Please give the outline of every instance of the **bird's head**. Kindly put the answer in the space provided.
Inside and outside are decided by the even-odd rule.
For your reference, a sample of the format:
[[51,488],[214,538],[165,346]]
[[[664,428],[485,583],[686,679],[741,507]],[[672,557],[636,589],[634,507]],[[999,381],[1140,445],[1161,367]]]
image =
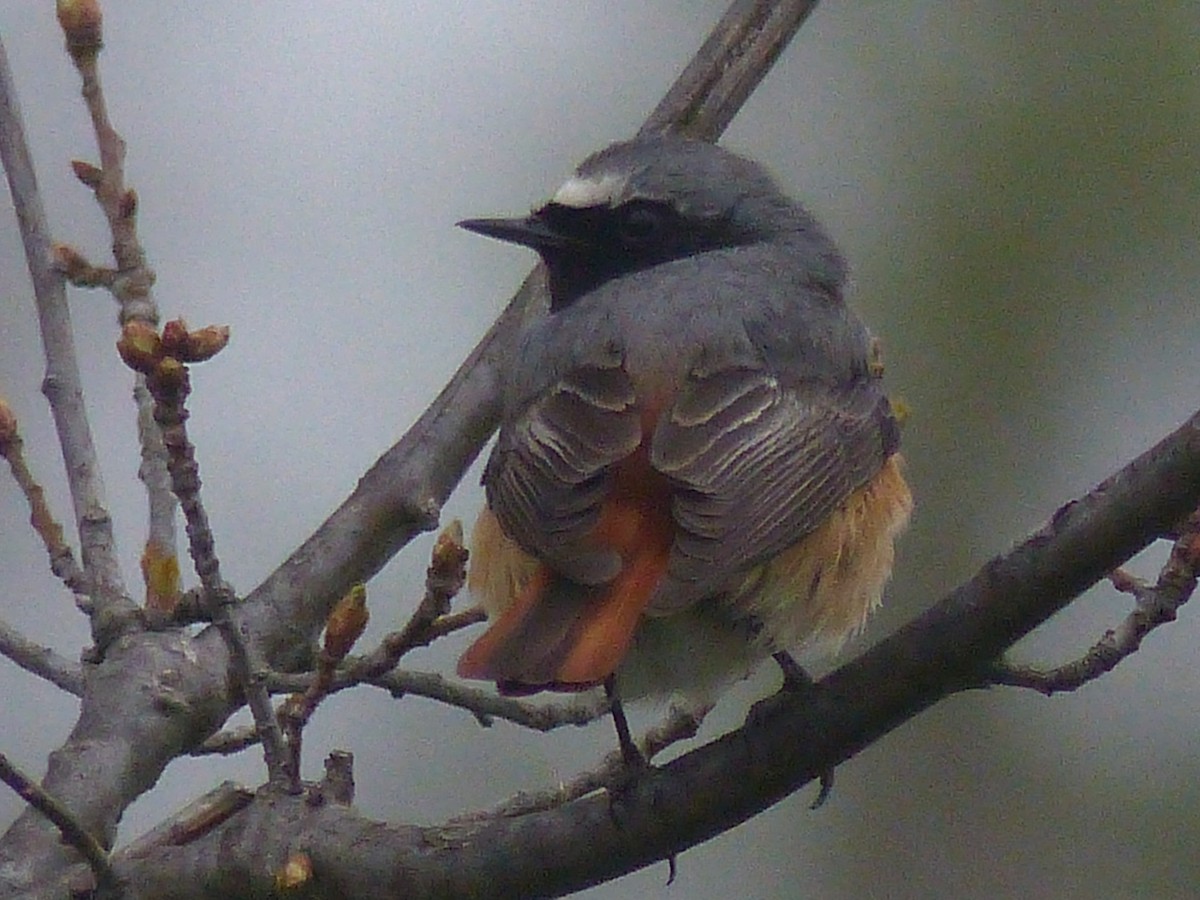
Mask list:
[[526,217],[506,219],[470,219],[457,223],[467,230],[532,248],[542,256],[549,273],[552,311],[563,308],[610,279],[676,259],[716,249],[768,241],[808,239],[833,247],[807,211],[784,195],[761,166],[712,144],[676,137],[655,137],[617,143],[587,158],[549,201]]

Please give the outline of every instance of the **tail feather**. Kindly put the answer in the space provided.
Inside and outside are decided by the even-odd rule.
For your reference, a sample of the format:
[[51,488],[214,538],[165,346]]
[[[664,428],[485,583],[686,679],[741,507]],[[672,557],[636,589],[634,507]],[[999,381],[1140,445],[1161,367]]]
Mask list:
[[543,566],[518,597],[461,657],[457,673],[463,677],[493,680],[515,694],[545,689],[582,690],[602,683],[616,668],[625,654],[660,573],[659,568],[634,562],[609,584],[597,586],[582,585],[556,575]]
[[[635,631],[667,569],[674,528],[670,513],[670,487],[665,478],[650,467],[645,444],[612,471],[612,487],[590,536],[597,549],[618,554],[623,562],[619,573],[607,583],[586,585],[569,579],[540,563],[531,577],[518,583],[510,576],[516,568],[499,566],[506,574],[493,590],[512,589],[511,601],[495,604],[501,610],[487,631],[469,647],[459,661],[458,672],[461,677],[493,680],[507,693],[531,693],[542,689],[581,690],[599,684],[615,672],[628,650]],[[485,538],[499,538],[494,548],[485,540],[473,564],[487,568],[499,565],[496,551],[520,552],[518,546],[481,515]],[[654,413],[649,411],[645,431],[652,431]],[[479,577],[480,585],[491,585],[486,570]]]

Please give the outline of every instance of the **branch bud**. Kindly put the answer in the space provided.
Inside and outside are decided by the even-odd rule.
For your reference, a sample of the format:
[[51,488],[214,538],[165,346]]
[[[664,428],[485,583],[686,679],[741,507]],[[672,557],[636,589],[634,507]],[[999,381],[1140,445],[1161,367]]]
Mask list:
[[369,620],[369,612],[366,605],[366,591],[363,585],[357,584],[339,600],[327,619],[323,647],[326,654],[336,663],[344,659],[363,632]]
[[18,423],[14,412],[5,399],[0,396],[0,449],[5,448],[18,435]]
[[177,557],[155,541],[149,540],[145,545],[141,560],[141,569],[146,590],[145,607],[167,613],[173,612],[180,600],[180,572]]
[[868,355],[868,373],[871,377],[880,378],[884,375],[885,367],[884,365],[882,343],[880,339],[876,337],[872,337],[870,341]]
[[436,615],[445,615],[449,610],[449,602],[462,588],[466,578],[466,565],[469,554],[463,543],[463,532],[461,521],[455,519],[441,532],[435,542],[426,576],[427,593],[431,592],[440,596],[439,606],[435,609]]
[[229,326],[210,325],[187,334],[185,343],[179,358],[186,362],[193,363],[202,362],[210,359],[222,350],[228,343],[230,336],[230,330]]
[[282,892],[294,891],[308,885],[313,876],[313,864],[310,856],[302,851],[296,851],[291,854],[281,868],[276,871],[274,879],[276,889]]
[[170,389],[175,388],[185,383],[187,376],[187,370],[186,365],[173,356],[164,356],[159,362],[151,374],[161,387]]
[[57,0],[56,5],[57,17],[66,39],[67,50],[77,63],[81,58],[94,57],[102,47],[102,14],[98,0]]
[[164,355],[181,359],[185,358],[188,339],[188,331],[186,322],[182,318],[169,321],[162,328],[162,345]]
[[69,280],[73,280],[85,272],[91,271],[92,267],[85,257],[78,251],[69,245],[61,243],[53,243],[51,247],[51,262],[55,270],[64,276]]
[[123,326],[121,336],[117,343],[117,350],[125,364],[139,373],[148,374],[155,370],[163,360],[163,348],[162,341],[156,330],[146,323],[138,320],[131,320]]
[[79,160],[72,160],[71,167],[76,178],[84,185],[94,190],[100,186],[103,178],[103,170],[92,164]]
[[138,205],[138,196],[136,192],[132,187],[125,191],[120,200],[119,213],[120,217],[124,219],[132,218],[136,213]]

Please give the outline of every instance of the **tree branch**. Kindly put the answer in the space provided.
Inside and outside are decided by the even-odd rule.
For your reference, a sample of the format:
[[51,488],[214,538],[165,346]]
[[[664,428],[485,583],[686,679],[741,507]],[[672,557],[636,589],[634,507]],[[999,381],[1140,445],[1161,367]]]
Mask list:
[[[93,128],[101,167],[77,160],[71,164],[77,178],[93,192],[110,230],[115,270],[91,270],[90,274],[103,274],[94,286],[104,286],[119,304],[119,324],[138,321],[157,329],[160,315],[152,292],[155,274],[148,264],[137,231],[138,194],[126,186],[124,170],[126,143],[111,123],[99,71],[99,54],[102,47],[102,26],[99,6],[76,3],[76,17],[64,16],[63,3],[59,7],[59,20],[65,35],[67,48],[81,80],[81,91]],[[177,560],[175,521],[176,506],[167,471],[167,453],[152,414],[152,401],[142,374],[136,374],[132,395],[137,409],[137,432],[142,455],[138,473],[146,488],[149,514],[146,553],[151,561]],[[157,602],[155,581],[147,577],[147,601]]]
[[[453,819],[447,824],[454,825],[485,821],[499,817],[515,817],[553,808],[598,790],[624,784],[629,774],[628,764],[622,750],[616,749],[606,755],[598,769],[579,773],[569,781],[547,791],[520,793],[491,809]],[[648,731],[637,744],[643,759],[648,761],[672,745],[695,736],[712,706],[696,708],[673,706],[664,720]]]
[[1146,636],[1156,628],[1175,620],[1179,609],[1194,593],[1200,568],[1200,510],[1196,510],[1188,518],[1173,545],[1167,561],[1153,585],[1149,585],[1117,568],[1108,577],[1118,589],[1135,597],[1135,607],[1117,628],[1111,629],[1079,659],[1049,670],[999,661],[984,673],[987,683],[1031,688],[1048,696],[1055,693],[1073,691],[1101,677],[1138,650]]
[[62,836],[63,840],[83,855],[100,885],[111,887],[114,883],[113,874],[105,848],[98,843],[95,838],[82,827],[69,810],[46,792],[8,760],[4,754],[0,752],[0,780],[10,787],[54,826]]
[[86,613],[91,610],[91,602],[86,593],[88,586],[85,574],[79,566],[70,547],[64,539],[62,527],[49,508],[43,488],[35,479],[26,462],[23,450],[24,444],[15,415],[4,399],[0,396],[0,456],[8,462],[12,475],[30,510],[30,523],[42,541],[48,555],[51,571],[75,594],[77,606]]
[[81,696],[83,691],[83,676],[80,666],[63,657],[51,648],[34,643],[0,619],[0,655],[7,658],[30,673],[37,675],[75,696]]
[[690,63],[639,130],[641,136],[677,131],[695,138],[711,141],[717,140],[786,47],[817,4],[815,0],[735,0]]
[[[189,415],[185,404],[190,391],[189,365],[171,353],[187,353],[193,333],[188,333],[181,319],[167,323],[158,346],[159,358],[151,351],[148,358],[137,358],[138,343],[133,338],[139,331],[145,336],[159,338],[148,326],[126,322],[118,349],[131,368],[137,369],[139,363],[154,404],[154,416],[168,454],[167,465],[173,491],[184,514],[190,554],[203,591],[203,602],[229,654],[231,672],[251,711],[260,737],[272,785],[297,789],[298,769],[291,767],[280,726],[263,679],[266,670],[258,663],[254,650],[235,625],[230,612],[236,600],[233,590],[222,578],[214,538],[200,493],[199,466],[185,425]],[[228,329],[217,329],[216,353],[228,338]]]
[[86,410],[63,278],[52,268],[50,232],[26,140],[7,55],[0,40],[0,161],[4,166],[30,271],[46,363],[43,390],[49,401],[59,439],[80,538],[82,563],[90,584],[94,608],[90,619],[94,638],[100,644],[111,638],[106,632],[133,609],[119,571],[115,540],[104,494],[104,489]]
[[315,876],[325,892],[358,900],[389,897],[549,897],[579,890],[666,858],[736,825],[812,781],[947,695],[978,683],[979,672],[1007,648],[1200,505],[1200,416],[1199,412],[1181,428],[1079,500],[1062,507],[1046,525],[1013,550],[993,560],[933,608],[806,691],[784,691],[756,705],[741,728],[637,778],[615,795],[590,795],[548,811],[431,828],[375,824],[344,807],[314,808],[294,799],[263,797],[194,845],[160,849],[137,861],[118,859],[115,869],[130,882],[130,898],[217,898],[215,862],[238,874],[243,889],[258,888],[291,847],[302,846],[311,852]]

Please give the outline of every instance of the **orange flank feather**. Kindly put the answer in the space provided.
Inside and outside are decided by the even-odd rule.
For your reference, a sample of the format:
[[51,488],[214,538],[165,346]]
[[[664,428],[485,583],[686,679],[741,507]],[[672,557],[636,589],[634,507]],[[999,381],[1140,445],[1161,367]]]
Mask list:
[[[532,574],[522,578],[520,572],[528,558],[516,543],[501,533],[492,512],[485,510],[477,527],[473,583],[482,586],[494,623],[461,657],[457,672],[463,677],[495,680],[504,692],[521,693],[543,690],[582,690],[601,683],[616,670],[628,650],[632,637],[664,574],[674,536],[669,484],[649,463],[647,440],[613,469],[611,489],[589,538],[596,549],[615,551],[623,561],[619,574],[607,584],[588,586],[567,580],[543,563],[534,563]],[[652,433],[652,416],[646,416],[644,434]]]

